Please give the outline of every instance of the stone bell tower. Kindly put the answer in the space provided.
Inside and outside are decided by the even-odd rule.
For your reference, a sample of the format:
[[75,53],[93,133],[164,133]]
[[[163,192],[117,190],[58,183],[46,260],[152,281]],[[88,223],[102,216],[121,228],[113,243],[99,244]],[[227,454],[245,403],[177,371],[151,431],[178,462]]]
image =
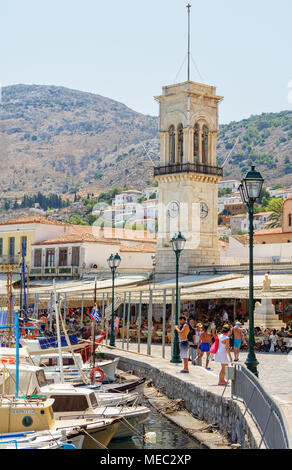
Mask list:
[[189,81],[164,87],[161,96],[156,97],[160,104],[160,136],[161,142],[160,165],[154,169],[155,178],[158,183],[159,196],[158,227],[158,239],[156,255],[156,271],[160,278],[167,277],[175,272],[175,257],[170,242],[174,234],[181,231],[187,241],[180,259],[180,273],[188,274],[191,268],[216,265],[220,264],[220,256],[217,231],[218,209],[218,183],[223,175],[223,170],[217,166],[216,153],[216,146],[218,131],[218,105],[222,98],[216,95],[216,87]]

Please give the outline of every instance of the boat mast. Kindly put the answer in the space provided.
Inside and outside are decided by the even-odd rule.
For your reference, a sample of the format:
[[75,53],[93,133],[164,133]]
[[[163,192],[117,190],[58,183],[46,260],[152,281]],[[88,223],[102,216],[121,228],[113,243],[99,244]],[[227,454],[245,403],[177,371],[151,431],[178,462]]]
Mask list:
[[[95,320],[92,320],[92,355],[93,367],[95,367]],[[95,276],[94,294],[94,310],[96,307],[96,300],[97,294],[96,296],[97,284],[97,277]]]
[[56,288],[56,282],[54,278],[53,282],[54,294],[54,306],[56,321],[57,336],[58,346],[59,359],[60,369],[60,375],[61,383],[64,383],[64,378],[63,361],[62,356],[61,337],[60,333],[59,314],[59,307],[57,299]]

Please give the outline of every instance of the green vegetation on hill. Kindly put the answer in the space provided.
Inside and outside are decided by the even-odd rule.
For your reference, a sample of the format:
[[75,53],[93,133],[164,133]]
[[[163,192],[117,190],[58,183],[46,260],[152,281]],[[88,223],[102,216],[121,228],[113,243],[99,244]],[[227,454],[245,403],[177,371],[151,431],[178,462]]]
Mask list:
[[234,151],[224,169],[225,176],[240,178],[243,176],[253,163],[260,170],[269,185],[275,183],[279,184],[279,179],[285,186],[290,185],[290,174],[292,171],[292,165],[291,161],[292,153],[292,111],[284,111],[279,113],[265,113],[237,122],[232,122],[227,125],[221,126],[218,142],[218,165],[222,164],[226,157],[228,150],[232,148],[238,138],[237,146]]

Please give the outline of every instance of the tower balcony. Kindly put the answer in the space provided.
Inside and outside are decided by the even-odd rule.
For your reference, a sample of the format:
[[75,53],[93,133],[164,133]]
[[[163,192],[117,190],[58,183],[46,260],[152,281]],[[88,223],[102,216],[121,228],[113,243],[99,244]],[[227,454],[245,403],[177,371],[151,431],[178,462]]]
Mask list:
[[196,173],[215,176],[219,177],[223,177],[223,168],[219,167],[210,166],[202,164],[196,163],[192,163],[186,162],[188,163],[176,163],[170,164],[166,166],[159,166],[154,168],[154,176],[159,176],[172,174],[185,173]]

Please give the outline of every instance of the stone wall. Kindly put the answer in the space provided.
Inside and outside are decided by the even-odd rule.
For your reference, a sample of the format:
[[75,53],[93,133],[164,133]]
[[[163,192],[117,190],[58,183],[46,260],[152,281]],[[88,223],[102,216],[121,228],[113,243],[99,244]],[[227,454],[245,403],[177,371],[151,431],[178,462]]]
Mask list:
[[175,399],[180,398],[184,398],[184,407],[188,411],[195,417],[207,423],[218,426],[220,432],[233,444],[239,443],[242,448],[258,448],[258,434],[254,425],[248,415],[243,416],[243,408],[240,403],[228,398],[221,397],[221,396],[174,377],[148,364],[136,360],[120,357],[119,364],[119,369],[126,371],[130,370],[136,375],[140,377],[145,377],[152,380],[154,386],[169,398]]

